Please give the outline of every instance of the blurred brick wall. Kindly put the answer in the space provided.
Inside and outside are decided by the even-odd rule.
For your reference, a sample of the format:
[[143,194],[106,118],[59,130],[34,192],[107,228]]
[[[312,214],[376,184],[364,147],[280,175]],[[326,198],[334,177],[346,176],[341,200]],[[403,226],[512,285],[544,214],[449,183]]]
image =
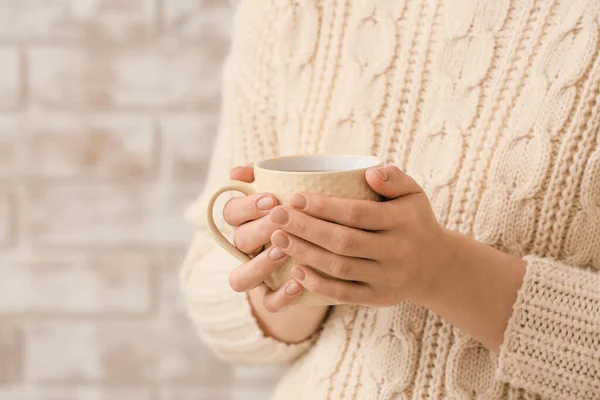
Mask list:
[[263,399],[269,386],[269,377],[251,370],[231,369],[217,361],[201,346],[186,317],[177,290],[177,272],[190,232],[181,217],[185,206],[201,191],[218,115],[221,65],[227,50],[232,10],[227,0],[0,0],[0,400],[182,400]]

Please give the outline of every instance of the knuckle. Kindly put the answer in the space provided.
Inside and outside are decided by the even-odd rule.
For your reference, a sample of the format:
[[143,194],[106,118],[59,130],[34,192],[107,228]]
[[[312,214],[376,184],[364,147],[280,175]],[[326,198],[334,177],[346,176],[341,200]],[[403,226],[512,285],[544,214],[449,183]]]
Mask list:
[[242,204],[245,214],[250,215],[255,215],[258,210],[258,209],[256,205],[256,201],[259,196],[260,195],[251,195],[253,196],[249,196],[241,198],[240,197],[240,202],[244,202]]
[[230,286],[234,291],[238,292],[242,292],[242,286],[240,281],[237,276],[234,272],[233,272],[228,275],[228,282]]
[[413,211],[408,212],[404,213],[404,225],[409,227],[415,225],[415,224],[417,221],[417,214]]
[[397,208],[388,214],[396,227],[403,227],[404,223],[404,213],[402,212]]
[[264,236],[268,238],[277,230],[279,229],[279,226],[274,223],[270,218],[263,217],[260,221],[261,221],[261,236]]
[[325,206],[323,200],[318,196],[310,196],[312,197],[307,196],[308,200],[309,198],[308,204],[308,208],[315,214],[320,215],[324,212],[326,207]]
[[237,248],[241,251],[247,253],[251,251],[247,235],[241,234],[239,230],[237,230],[234,237],[234,243]]
[[232,225],[233,225],[233,206],[232,201],[235,199],[231,199],[226,202],[226,203],[223,209],[222,214],[224,220],[227,224]]
[[335,238],[335,247],[338,252],[342,253],[346,253],[350,250],[354,249],[355,245],[355,241],[353,237],[349,234],[345,233],[339,233]]
[[346,291],[342,285],[337,285],[333,293],[333,299],[339,302],[341,302],[345,301],[346,297]]
[[280,309],[279,305],[274,301],[273,302],[272,296],[266,295],[268,296],[265,296],[263,301],[263,305],[266,310],[271,313],[277,313]]
[[350,275],[351,268],[349,263],[345,260],[336,257],[332,260],[330,265],[331,275],[338,278],[343,279],[347,279]]
[[307,225],[305,221],[295,221],[296,229],[299,235],[302,235],[307,232]]
[[304,281],[302,285],[306,288],[307,291],[316,293],[321,294],[322,294],[323,287],[322,282],[318,279],[312,279],[309,277]]
[[395,216],[398,225],[403,229],[408,229],[416,224],[418,218],[416,212],[408,207],[404,207],[396,211]]
[[287,248],[286,249],[286,253],[293,256],[296,259],[300,260],[304,260],[306,251],[303,247],[303,246],[298,245],[297,241],[295,240],[290,240],[290,242]]
[[355,223],[353,224],[359,223],[362,221],[364,214],[364,210],[360,205],[355,203],[351,203],[350,205],[346,207],[345,212],[345,218],[348,223]]

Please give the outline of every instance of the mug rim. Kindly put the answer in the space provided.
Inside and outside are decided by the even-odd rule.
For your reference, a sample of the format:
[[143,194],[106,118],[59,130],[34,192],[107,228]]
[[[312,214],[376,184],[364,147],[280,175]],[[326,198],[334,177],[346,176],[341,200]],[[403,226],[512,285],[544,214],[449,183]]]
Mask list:
[[[296,174],[300,174],[304,175],[309,174],[335,174],[366,170],[370,168],[378,167],[383,165],[383,163],[378,157],[371,155],[343,154],[302,154],[298,155],[290,155],[267,158],[261,160],[254,165],[254,169],[274,173]],[[288,159],[295,158],[303,158],[307,159],[314,158],[318,158],[321,157],[351,157],[369,159],[373,161],[373,164],[367,167],[359,168],[328,171],[287,171],[269,168],[266,168],[262,165],[266,162]]]

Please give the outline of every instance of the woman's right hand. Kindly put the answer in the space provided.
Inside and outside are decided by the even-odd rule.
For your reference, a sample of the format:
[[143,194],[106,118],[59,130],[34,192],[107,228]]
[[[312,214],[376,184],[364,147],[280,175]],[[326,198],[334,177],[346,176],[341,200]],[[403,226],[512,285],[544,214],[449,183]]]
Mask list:
[[[238,267],[229,274],[229,284],[236,292],[250,292],[253,299],[262,298],[262,305],[268,312],[279,312],[291,306],[298,300],[302,293],[302,286],[292,279],[276,291],[271,291],[269,287],[263,283],[270,275],[287,261],[288,257],[276,248],[271,247],[264,251],[260,252],[270,241],[270,237],[277,228],[271,221],[269,214],[272,208],[278,204],[277,198],[273,194],[267,193],[261,193],[248,196],[232,198],[224,207],[223,214],[225,221],[235,229],[234,243],[239,250],[249,255],[253,256],[252,260]],[[251,166],[233,168],[230,173],[230,179],[250,183],[254,181],[254,172]]]

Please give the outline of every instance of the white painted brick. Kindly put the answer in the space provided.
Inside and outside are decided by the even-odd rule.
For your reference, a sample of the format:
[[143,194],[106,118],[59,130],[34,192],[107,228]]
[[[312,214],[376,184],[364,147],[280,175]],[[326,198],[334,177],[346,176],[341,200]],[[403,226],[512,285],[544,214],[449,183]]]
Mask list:
[[111,178],[115,180],[128,180],[147,177],[153,172],[154,163],[154,127],[151,119],[147,117],[105,114],[82,115],[78,113],[49,114],[42,113],[28,115],[26,132],[19,136],[19,146],[21,155],[21,172],[29,176],[40,177],[55,177]]
[[71,252],[62,255],[36,252],[31,255],[0,256],[0,314],[28,313],[40,313],[62,314],[108,313],[131,314],[149,313],[152,306],[152,278],[153,260],[149,255],[133,254],[75,254]]
[[281,365],[251,366],[238,365],[233,368],[233,375],[235,381],[243,385],[250,385],[255,384],[266,387],[271,387],[283,377],[285,370]]
[[260,400],[269,399],[271,396],[273,391],[273,387],[264,385],[246,386],[237,384],[232,387],[233,391],[233,395],[232,400]]
[[228,49],[231,15],[229,0],[0,0],[0,400],[251,400],[267,398],[271,384],[259,374],[233,372],[204,348],[187,318],[178,287],[178,270],[192,232],[182,216],[186,206],[200,193],[217,126],[222,63]]
[[180,0],[176,1],[164,1],[165,26],[168,34],[186,38],[211,39],[209,43],[225,48],[231,31],[232,19],[232,11],[230,1],[193,0]]
[[272,393],[272,387],[251,386],[239,385],[232,385],[229,387],[217,387],[167,388],[162,390],[160,394],[159,400],[264,400],[269,398]]
[[[159,400],[234,400],[233,395],[233,389],[228,387],[187,387],[183,388],[165,388],[160,391]],[[260,400],[264,400],[267,398],[263,398]],[[246,400],[252,400],[250,399],[243,399]]]
[[87,185],[75,186],[66,184],[56,185],[32,185],[25,191],[21,230],[27,240],[32,244],[45,245],[103,246],[109,245],[122,247],[149,245],[180,246],[188,243],[191,235],[191,230],[182,217],[186,207],[199,194],[196,186],[170,186],[112,185]]
[[17,157],[17,138],[21,129],[18,117],[0,116],[0,177],[6,177],[11,176],[16,173]]
[[0,37],[12,39],[37,38],[46,40],[53,39],[87,39],[91,40],[106,39],[123,39],[145,37],[150,35],[154,31],[156,16],[155,0],[4,0],[0,0]]
[[164,117],[161,121],[162,171],[169,179],[203,181],[206,175],[213,149],[213,143],[218,127],[217,113],[203,115],[173,115]]
[[53,387],[19,386],[17,387],[14,386],[10,387],[0,387],[0,399],[5,400],[154,400],[151,389],[123,388],[106,388],[100,387],[78,386],[58,388]]
[[0,248],[4,247],[10,244],[12,240],[14,220],[14,205],[12,197],[8,191],[0,189]]
[[33,47],[29,53],[29,58],[31,101],[36,105],[53,108],[78,107],[88,108],[163,109],[186,109],[215,108],[215,99],[220,90],[220,77],[221,65],[208,50],[202,46],[182,46],[173,40],[159,45],[143,47],[119,48],[98,48],[95,52],[89,49],[74,47]]
[[180,251],[174,251],[163,255],[160,260],[159,276],[158,281],[159,303],[159,312],[161,316],[169,318],[188,318],[187,312],[180,289],[179,279],[179,275],[182,263],[186,253],[184,249]]
[[230,383],[231,376],[229,367],[216,361],[209,351],[203,348],[187,320],[174,319],[169,321],[161,321],[121,322],[109,321],[38,322],[29,324],[25,331],[24,342],[27,347],[25,358],[25,372],[32,382],[59,384],[81,382],[92,383],[109,383],[113,384],[154,382],[163,384],[226,385]]
[[21,75],[18,49],[17,47],[7,46],[0,46],[0,110],[5,109],[11,109],[15,108],[19,105],[20,99]]
[[22,354],[23,350],[22,345],[22,338],[20,329],[16,326],[8,322],[0,320],[0,388],[8,384],[11,384],[19,381],[22,375]]

